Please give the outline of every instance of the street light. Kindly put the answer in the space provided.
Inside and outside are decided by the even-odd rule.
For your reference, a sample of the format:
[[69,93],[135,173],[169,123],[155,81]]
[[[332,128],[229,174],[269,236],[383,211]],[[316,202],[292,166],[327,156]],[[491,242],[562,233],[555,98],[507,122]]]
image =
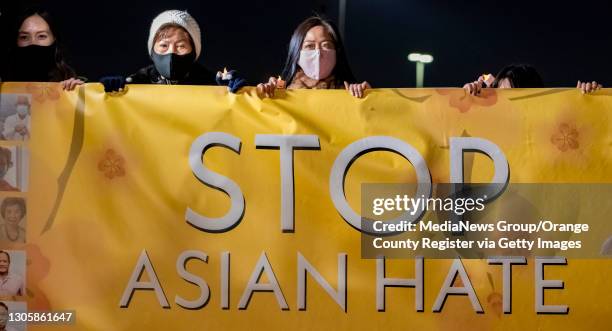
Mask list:
[[416,62],[416,87],[420,88],[423,87],[424,75],[425,63],[433,63],[433,56],[428,54],[410,53],[408,56],[408,60],[412,62]]
[[339,28],[341,36],[343,40],[346,40],[345,32],[346,20],[346,16],[347,0],[339,0]]

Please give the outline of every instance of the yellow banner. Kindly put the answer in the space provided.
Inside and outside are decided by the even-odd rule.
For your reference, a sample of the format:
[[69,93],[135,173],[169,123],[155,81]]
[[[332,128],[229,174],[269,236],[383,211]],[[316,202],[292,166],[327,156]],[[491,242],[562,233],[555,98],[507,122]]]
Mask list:
[[[13,136],[5,135],[1,146],[11,152],[12,166],[6,174],[2,199],[16,197],[26,200],[23,241],[8,231],[1,248],[26,258],[11,260],[11,269],[25,277],[25,294],[5,296],[3,301],[25,303],[30,311],[76,311],[75,330],[240,330],[244,329],[297,330],[500,330],[533,329],[546,330],[607,329],[612,324],[610,259],[569,259],[566,265],[546,265],[544,279],[564,281],[564,289],[546,289],[543,293],[545,305],[568,305],[569,313],[547,314],[536,310],[538,269],[534,259],[512,268],[511,313],[503,313],[503,268],[483,260],[461,260],[484,313],[477,313],[467,295],[449,295],[439,312],[433,308],[454,260],[424,259],[423,308],[418,312],[416,288],[384,287],[383,310],[378,304],[381,278],[376,260],[361,258],[361,233],[351,221],[350,211],[359,214],[362,183],[416,183],[426,169],[433,183],[451,183],[453,138],[477,138],[495,145],[507,160],[509,183],[612,183],[612,88],[584,96],[576,89],[530,89],[490,90],[475,98],[458,89],[383,89],[369,91],[366,98],[358,99],[341,90],[279,91],[274,99],[259,99],[252,89],[230,95],[224,87],[132,86],[122,95],[105,94],[99,84],[87,84],[72,92],[63,92],[57,83],[1,84],[2,117],[18,116],[17,104],[29,105],[31,121],[13,127]],[[463,172],[465,182],[489,183],[498,173],[490,157],[475,152]],[[384,277],[415,279],[417,267],[414,259],[386,260]],[[68,328],[65,324],[28,324],[28,330]],[[399,152],[395,148],[411,153],[409,160]]]

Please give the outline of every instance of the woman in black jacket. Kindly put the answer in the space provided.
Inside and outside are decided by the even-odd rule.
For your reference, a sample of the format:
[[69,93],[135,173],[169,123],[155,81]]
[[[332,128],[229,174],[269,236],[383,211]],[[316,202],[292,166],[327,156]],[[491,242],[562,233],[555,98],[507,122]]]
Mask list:
[[195,19],[185,11],[169,10],[161,13],[152,21],[148,41],[148,51],[153,64],[143,68],[125,78],[117,76],[113,77],[105,77],[101,79],[107,92],[121,90],[126,83],[143,84],[192,85],[227,85],[232,93],[246,84],[245,80],[234,76],[236,71],[213,73],[196,62],[201,54],[201,34],[199,26]]
[[9,52],[8,62],[2,77],[3,81],[9,81],[60,82],[65,90],[73,90],[76,86],[84,83],[84,79],[78,78],[75,72],[65,61],[61,40],[57,27],[51,16],[46,10],[39,8],[29,8],[17,19],[14,37],[16,41],[15,46]]

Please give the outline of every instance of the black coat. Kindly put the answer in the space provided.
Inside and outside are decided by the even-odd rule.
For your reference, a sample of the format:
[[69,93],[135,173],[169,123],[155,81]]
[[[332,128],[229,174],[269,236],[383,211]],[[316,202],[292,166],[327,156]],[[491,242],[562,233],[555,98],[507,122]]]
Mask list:
[[189,85],[217,85],[215,78],[216,74],[208,70],[202,66],[196,63],[194,63],[185,78],[177,81],[170,80],[163,77],[159,74],[154,65],[150,65],[137,71],[137,72],[127,77],[126,82],[133,84],[154,84]]

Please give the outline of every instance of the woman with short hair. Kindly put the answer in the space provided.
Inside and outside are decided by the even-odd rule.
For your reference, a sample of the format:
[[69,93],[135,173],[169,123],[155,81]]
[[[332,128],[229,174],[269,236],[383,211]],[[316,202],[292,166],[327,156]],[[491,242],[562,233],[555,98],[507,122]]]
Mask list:
[[202,51],[201,32],[197,22],[187,11],[173,10],[167,10],[158,15],[151,24],[147,45],[150,58],[153,63],[126,77],[118,76],[103,77],[100,81],[104,84],[106,92],[120,91],[125,87],[125,83],[144,84],[191,85],[227,85],[231,92],[235,92],[241,87],[246,85],[246,81],[236,76],[236,71],[214,73],[197,63]]
[[10,242],[25,243],[26,237],[25,239],[26,233],[25,228],[20,224],[26,216],[26,206],[24,198],[16,197],[6,197],[0,206],[0,215],[3,221],[0,225],[0,242]]

